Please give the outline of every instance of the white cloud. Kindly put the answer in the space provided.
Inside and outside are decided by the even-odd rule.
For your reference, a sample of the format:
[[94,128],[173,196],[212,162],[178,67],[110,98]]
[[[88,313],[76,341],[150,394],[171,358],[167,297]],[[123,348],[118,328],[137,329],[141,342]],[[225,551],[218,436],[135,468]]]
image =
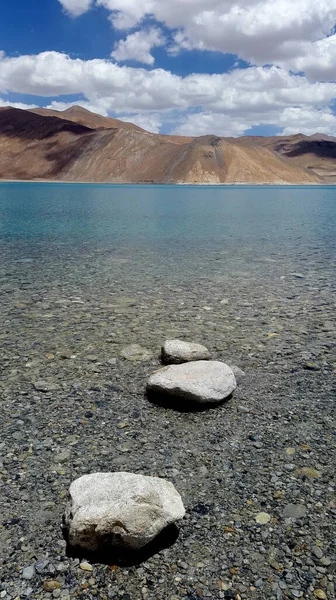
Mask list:
[[59,0],[64,9],[70,14],[75,17],[79,16],[83,14],[89,10],[92,6],[93,0]]
[[178,127],[174,129],[174,134],[186,136],[200,136],[210,134],[214,134],[221,136],[237,137],[243,135],[244,133],[258,118],[249,120],[243,117],[238,116],[233,118],[229,115],[223,114],[202,112],[200,113],[194,113],[186,116]]
[[254,64],[277,63],[282,60],[294,59],[299,56],[304,44],[321,40],[331,33],[336,21],[336,0],[252,0],[165,0],[96,0],[97,5],[103,6],[111,12],[111,21],[117,29],[128,29],[139,25],[144,18],[149,16],[164,24],[171,29],[179,29],[175,36],[176,48],[210,50],[236,54]]
[[305,72],[310,79],[336,80],[334,67],[336,54],[333,31],[336,21],[336,0],[235,0],[59,0],[72,15],[81,14],[90,8],[92,4],[106,8],[110,13],[110,19],[114,27],[120,30],[126,30],[139,26],[140,30],[127,36],[112,53],[117,60],[134,59],[138,47],[146,64],[153,64],[150,45],[145,32],[141,30],[143,20],[149,17],[169,28],[174,39],[174,44],[167,47],[167,51],[175,54],[182,50],[205,50],[236,54],[241,58],[254,65],[276,64],[297,72]]
[[57,102],[58,95],[82,94],[84,100],[78,103],[96,112],[118,116],[137,123],[147,129],[158,131],[161,123],[175,122],[177,132],[191,135],[215,133],[221,135],[240,135],[252,126],[264,123],[306,132],[312,129],[332,134],[336,133],[335,118],[330,109],[330,104],[336,96],[336,82],[311,82],[305,77],[291,74],[283,69],[275,67],[252,67],[218,75],[196,74],[180,77],[162,69],[149,70],[118,65],[110,60],[97,59],[86,61],[75,59],[56,52],[46,52],[33,56],[7,57],[0,53],[0,93],[12,92],[54,99],[50,107],[65,109],[69,104]]
[[263,114],[262,112],[254,114],[230,116],[225,114],[205,113],[205,112],[187,115],[180,125],[173,132],[179,135],[192,136],[197,132],[197,135],[205,135],[211,133],[221,136],[237,137],[245,134],[251,127],[259,125],[274,125],[282,129],[282,135],[291,135],[299,132],[307,135],[311,135],[315,133],[327,133],[331,135],[336,135],[336,117],[328,107],[320,110],[315,108],[290,107]]
[[279,117],[279,126],[284,127],[283,131],[283,135],[289,135],[297,133],[299,131],[307,135],[311,135],[315,133],[323,133],[327,132],[332,135],[336,135],[336,116],[332,113],[330,109],[325,109],[321,110],[306,108],[307,109],[292,107],[284,110],[283,112]]
[[162,123],[162,117],[164,116],[156,113],[140,113],[138,114],[128,114],[120,116],[120,114],[118,117],[120,120],[134,123],[135,124],[144,129],[153,133],[159,133]]
[[304,72],[310,80],[331,81],[336,81],[336,34],[315,42],[307,43],[303,43],[296,48],[297,56],[293,59],[289,61],[284,60],[280,63],[283,67],[292,69],[296,72]]
[[35,104],[29,104],[18,102],[11,102],[0,97],[0,107],[12,107],[25,110],[36,108],[38,106]]
[[[336,0],[223,0],[59,0],[65,9],[74,16],[81,14],[93,5],[105,7],[110,13],[110,19],[114,27],[121,30],[127,30],[141,25],[145,17],[150,17],[170,29],[175,41],[173,46],[166,48],[171,53],[194,49],[216,51],[235,54],[254,65],[276,64],[297,72],[306,72],[310,79],[336,80],[334,67],[336,54],[333,32],[336,21]],[[132,33],[119,43],[112,55],[117,60],[134,59],[138,48],[141,61],[151,65],[153,61],[150,51],[154,44],[150,45],[148,34],[140,29],[137,33]]]
[[127,38],[117,43],[114,50],[111,55],[114,59],[120,62],[123,61],[132,60],[150,65],[154,65],[154,58],[151,53],[152,48],[153,48],[165,45],[165,39],[160,30],[156,28],[152,28],[147,31],[138,31],[127,36]]

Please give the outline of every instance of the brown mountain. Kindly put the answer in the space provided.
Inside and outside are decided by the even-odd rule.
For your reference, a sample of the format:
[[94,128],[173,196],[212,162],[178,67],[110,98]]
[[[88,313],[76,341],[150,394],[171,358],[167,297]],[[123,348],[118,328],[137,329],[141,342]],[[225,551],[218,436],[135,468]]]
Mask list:
[[206,136],[195,138],[151,134],[132,124],[94,114],[80,107],[74,107],[62,112],[40,109],[28,111],[8,107],[0,109],[0,179],[45,179],[69,181],[178,183],[274,183],[305,184],[336,180],[336,139],[325,136],[298,136],[263,138],[259,137],[225,138]]
[[112,118],[93,113],[86,109],[80,106],[74,106],[62,111],[60,111],[42,108],[31,109],[30,112],[43,116],[52,116],[81,124],[93,129],[105,128],[106,129],[122,128],[127,130],[144,132],[146,131],[131,123],[122,121]]

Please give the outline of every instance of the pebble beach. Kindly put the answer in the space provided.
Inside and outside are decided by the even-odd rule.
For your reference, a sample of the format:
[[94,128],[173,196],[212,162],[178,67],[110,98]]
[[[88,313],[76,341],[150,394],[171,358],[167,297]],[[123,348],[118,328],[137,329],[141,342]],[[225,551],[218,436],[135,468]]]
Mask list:
[[[291,254],[269,244],[256,253],[249,248],[223,249],[184,253],[180,258],[172,248],[158,254],[155,248],[140,249],[135,253],[122,248],[82,246],[78,251],[65,245],[36,246],[28,252],[26,241],[3,244],[0,268],[1,341],[0,536],[0,599],[93,599],[154,600],[249,599],[264,600],[334,598],[336,566],[335,529],[336,503],[335,478],[335,283],[333,262],[320,250]],[[87,473],[119,471],[158,477],[171,481],[181,496],[187,514],[178,524],[178,538],[144,560],[126,563],[114,556],[98,561],[68,552],[61,528],[71,482]],[[166,339],[180,339],[206,345],[213,360],[226,362],[234,371],[238,386],[229,400],[203,411],[181,410],[154,402],[146,396],[146,381],[161,365],[161,348]]]

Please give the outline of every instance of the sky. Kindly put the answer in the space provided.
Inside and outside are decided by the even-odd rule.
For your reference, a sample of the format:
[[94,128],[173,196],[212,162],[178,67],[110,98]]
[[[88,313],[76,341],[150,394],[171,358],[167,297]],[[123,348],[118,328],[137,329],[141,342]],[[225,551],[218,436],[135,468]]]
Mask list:
[[219,136],[312,134],[316,131],[336,136],[336,0],[2,0],[0,8],[0,106],[13,105],[21,109],[40,106],[62,110],[78,104],[100,114],[134,122],[149,131],[185,135],[215,134]]

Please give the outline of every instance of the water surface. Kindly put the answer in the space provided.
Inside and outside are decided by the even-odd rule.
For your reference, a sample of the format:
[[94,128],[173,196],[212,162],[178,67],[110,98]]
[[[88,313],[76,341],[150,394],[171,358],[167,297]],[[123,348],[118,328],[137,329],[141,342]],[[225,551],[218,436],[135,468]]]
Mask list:
[[[41,361],[44,354],[65,346],[75,347],[78,353],[92,352],[112,353],[104,343],[113,336],[115,355],[123,343],[135,341],[156,347],[168,336],[195,338],[227,351],[243,353],[242,347],[260,351],[293,348],[297,342],[301,351],[319,355],[328,333],[323,336],[323,326],[330,321],[333,304],[336,211],[336,187],[285,187],[138,186],[26,183],[2,183],[0,187],[0,222],[2,338],[7,340],[9,356],[34,355]],[[51,364],[38,363],[38,370],[47,372]],[[271,347],[267,337],[270,332],[275,334]]]

